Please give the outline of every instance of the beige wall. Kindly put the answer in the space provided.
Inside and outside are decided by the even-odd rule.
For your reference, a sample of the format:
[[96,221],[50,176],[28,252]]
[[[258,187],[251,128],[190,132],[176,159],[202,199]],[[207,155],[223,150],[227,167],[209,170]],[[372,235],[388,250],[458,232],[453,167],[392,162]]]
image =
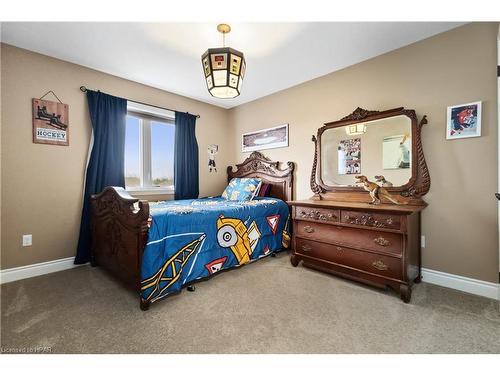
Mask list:
[[[290,147],[263,151],[267,155],[277,160],[297,162],[296,179],[296,198],[303,199],[311,196],[309,181],[314,149],[310,138],[323,123],[336,120],[350,113],[358,106],[373,110],[382,110],[402,106],[415,109],[419,116],[428,115],[429,123],[423,130],[423,145],[432,180],[431,190],[425,198],[429,205],[423,212],[422,232],[426,237],[427,246],[423,251],[423,265],[427,268],[498,283],[498,237],[497,206],[493,194],[497,190],[498,156],[497,135],[496,50],[497,24],[470,24],[280,92],[230,110],[230,126],[235,128],[234,151],[240,161],[248,154],[241,154],[240,145],[241,133],[286,123],[290,123]],[[445,140],[446,106],[483,100],[482,137],[449,141]]]
[[[3,109],[1,116],[2,149],[1,170],[2,183],[1,190],[2,243],[1,264],[2,269],[74,256],[78,236],[82,198],[82,185],[91,130],[85,96],[78,88],[82,85],[118,96],[201,115],[197,122],[196,131],[200,152],[200,196],[220,194],[226,183],[225,167],[234,161],[232,146],[233,137],[227,125],[227,110],[93,70],[7,45],[1,44],[1,105]],[[51,89],[70,107],[69,115],[71,131],[69,147],[34,144],[32,140],[31,100],[44,94]],[[208,174],[206,147],[213,142],[220,145],[217,161],[221,168],[217,174]],[[22,248],[21,236],[28,233],[33,234],[33,246]]]

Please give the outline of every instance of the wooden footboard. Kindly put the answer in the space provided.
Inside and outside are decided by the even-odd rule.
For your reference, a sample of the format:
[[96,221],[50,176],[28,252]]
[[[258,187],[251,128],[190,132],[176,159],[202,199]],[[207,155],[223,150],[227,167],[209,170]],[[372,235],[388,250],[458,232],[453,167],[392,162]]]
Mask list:
[[[105,269],[139,293],[140,289],[140,271],[142,255],[146,244],[148,232],[149,208],[149,202],[133,198],[122,187],[107,187],[99,194],[91,195],[91,262],[93,266],[97,265]],[[138,207],[133,206],[138,202]]]

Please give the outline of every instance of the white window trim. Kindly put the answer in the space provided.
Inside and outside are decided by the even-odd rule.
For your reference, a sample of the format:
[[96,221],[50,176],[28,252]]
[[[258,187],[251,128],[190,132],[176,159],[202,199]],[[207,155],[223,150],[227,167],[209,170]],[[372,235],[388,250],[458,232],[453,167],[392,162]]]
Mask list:
[[168,110],[151,106],[146,105],[139,103],[131,101],[127,101],[127,111],[142,113],[162,118],[173,121],[175,120],[175,112]]
[[155,187],[148,188],[133,187],[126,189],[126,191],[134,195],[139,195],[137,196],[144,195],[144,196],[151,195],[174,195],[175,193],[174,189],[172,188],[153,188]]
[[[150,124],[151,120],[144,119],[140,119],[141,123],[140,141],[140,162],[142,165],[142,170],[143,172],[140,178],[141,187],[132,187],[126,188],[126,191],[134,195],[174,195],[174,188],[156,187],[151,186],[143,187],[144,183],[144,179],[151,183],[151,163],[146,162],[147,159],[151,160],[151,142],[144,142],[144,138],[149,139],[151,136],[151,129]],[[175,120],[175,112],[160,108],[154,107],[131,101],[127,101],[127,111],[145,114],[167,120],[170,122]],[[144,154],[149,157],[145,159]]]

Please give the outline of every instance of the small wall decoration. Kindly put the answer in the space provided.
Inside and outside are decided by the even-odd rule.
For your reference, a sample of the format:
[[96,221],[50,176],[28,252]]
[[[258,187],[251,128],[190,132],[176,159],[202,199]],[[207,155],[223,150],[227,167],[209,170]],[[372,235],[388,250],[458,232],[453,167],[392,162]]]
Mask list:
[[211,171],[217,172],[215,157],[217,155],[218,151],[218,145],[214,144],[212,144],[207,147],[208,159],[208,164],[209,172],[213,172]]
[[258,150],[269,149],[284,147],[288,147],[288,124],[284,124],[272,128],[264,129],[258,131],[246,133],[242,134],[242,152],[250,152]]
[[411,164],[411,141],[409,133],[404,135],[399,135],[384,137],[383,142],[383,169],[403,169],[410,168]]
[[[35,98],[32,99],[33,122],[33,142],[36,143],[69,146],[69,105],[62,103],[52,91],[50,91],[39,99]],[[58,102],[54,102],[46,100],[42,100],[48,93],[52,93],[58,100]]]
[[352,139],[340,140],[338,148],[338,174],[346,175],[347,174],[361,174],[361,138],[354,138]]
[[452,139],[474,137],[481,136],[481,102],[476,102],[451,106],[447,108],[447,132],[446,139]]

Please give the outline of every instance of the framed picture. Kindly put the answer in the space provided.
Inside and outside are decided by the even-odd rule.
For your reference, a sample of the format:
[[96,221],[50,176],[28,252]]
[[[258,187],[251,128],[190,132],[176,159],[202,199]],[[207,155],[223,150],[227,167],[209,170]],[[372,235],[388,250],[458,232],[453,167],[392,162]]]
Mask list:
[[69,145],[69,108],[68,104],[38,99],[34,98],[32,101],[33,121],[33,143],[49,144],[67,146]]
[[338,148],[338,175],[355,174],[361,174],[361,138],[356,138],[354,139],[340,140]]
[[446,139],[453,139],[473,137],[477,137],[481,136],[481,101],[470,103],[451,106],[447,108],[447,118]]
[[397,135],[385,137],[383,139],[383,169],[405,169],[411,167],[411,139],[409,134],[405,134],[403,135]]
[[258,150],[269,149],[284,147],[288,147],[288,124],[284,124],[275,127],[252,132],[242,134],[242,152],[250,152]]

